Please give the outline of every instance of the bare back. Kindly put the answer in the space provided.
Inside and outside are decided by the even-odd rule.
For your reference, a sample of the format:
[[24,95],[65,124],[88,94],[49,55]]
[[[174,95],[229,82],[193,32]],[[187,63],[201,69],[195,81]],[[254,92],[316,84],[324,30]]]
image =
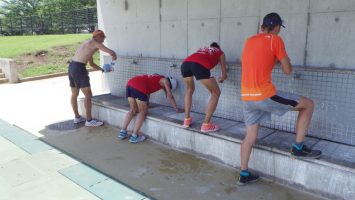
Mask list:
[[79,62],[87,64],[92,57],[94,53],[98,50],[97,46],[97,42],[93,40],[88,40],[81,44],[79,48],[77,50],[73,58],[73,61]]

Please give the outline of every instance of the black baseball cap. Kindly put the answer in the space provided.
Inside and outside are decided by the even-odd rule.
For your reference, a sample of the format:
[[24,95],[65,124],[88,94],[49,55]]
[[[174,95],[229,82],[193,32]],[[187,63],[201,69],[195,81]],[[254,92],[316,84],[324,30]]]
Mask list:
[[265,16],[263,20],[263,24],[262,25],[266,27],[272,26],[275,25],[279,25],[285,28],[284,24],[283,26],[283,21],[280,16],[280,15],[274,12],[272,13],[270,13]]

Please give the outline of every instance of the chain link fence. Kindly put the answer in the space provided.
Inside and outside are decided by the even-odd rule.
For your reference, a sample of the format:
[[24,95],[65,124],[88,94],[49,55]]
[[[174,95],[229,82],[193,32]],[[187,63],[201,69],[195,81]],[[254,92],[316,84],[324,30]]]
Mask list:
[[62,12],[54,13],[50,13],[43,15],[39,16],[17,17],[10,18],[0,19],[0,35],[25,35],[48,34],[61,34],[74,33],[93,32],[97,26],[97,8],[85,8],[87,9],[74,10]]

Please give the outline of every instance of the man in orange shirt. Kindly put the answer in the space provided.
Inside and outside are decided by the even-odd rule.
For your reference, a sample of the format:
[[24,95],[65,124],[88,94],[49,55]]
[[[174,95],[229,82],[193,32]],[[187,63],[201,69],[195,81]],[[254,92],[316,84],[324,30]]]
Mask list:
[[284,43],[281,37],[278,36],[283,26],[281,17],[276,13],[270,13],[264,17],[262,26],[261,27],[262,33],[253,36],[248,39],[245,44],[242,55],[242,69],[241,92],[241,96],[243,103],[243,110],[246,127],[246,135],[241,146],[241,170],[238,181],[238,185],[244,185],[248,183],[257,181],[259,176],[248,171],[248,163],[253,145],[257,138],[260,123],[271,119],[271,112],[280,116],[289,111],[298,111],[299,113],[296,125],[296,138],[291,147],[291,156],[298,158],[319,158],[322,152],[318,150],[311,150],[303,143],[313,114],[314,104],[312,100],[303,96],[277,90],[272,83],[271,74],[276,63],[280,62],[282,70],[286,75],[290,75],[292,71],[290,60],[286,53]]

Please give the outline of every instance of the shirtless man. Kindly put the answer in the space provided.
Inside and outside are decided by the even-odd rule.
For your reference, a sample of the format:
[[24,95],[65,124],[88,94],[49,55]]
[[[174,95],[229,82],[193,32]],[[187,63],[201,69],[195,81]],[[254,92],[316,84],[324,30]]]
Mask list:
[[[94,63],[93,59],[93,55],[96,51],[100,50],[105,52],[111,55],[113,60],[116,60],[117,57],[115,52],[103,45],[103,43],[106,37],[103,31],[97,29],[93,34],[93,39],[86,41],[79,47],[74,56],[71,63],[69,64],[68,73],[72,95],[71,96],[71,103],[75,116],[74,120],[74,124],[80,123],[85,121],[85,126],[95,127],[103,125],[103,122],[92,119],[91,111],[92,107],[92,101],[91,103],[92,94],[88,72],[86,68],[86,64],[89,63],[91,67],[100,70],[104,70]],[[79,94],[79,90],[81,90],[85,97],[84,104],[86,112],[86,119],[79,115],[78,109],[77,98]]]

